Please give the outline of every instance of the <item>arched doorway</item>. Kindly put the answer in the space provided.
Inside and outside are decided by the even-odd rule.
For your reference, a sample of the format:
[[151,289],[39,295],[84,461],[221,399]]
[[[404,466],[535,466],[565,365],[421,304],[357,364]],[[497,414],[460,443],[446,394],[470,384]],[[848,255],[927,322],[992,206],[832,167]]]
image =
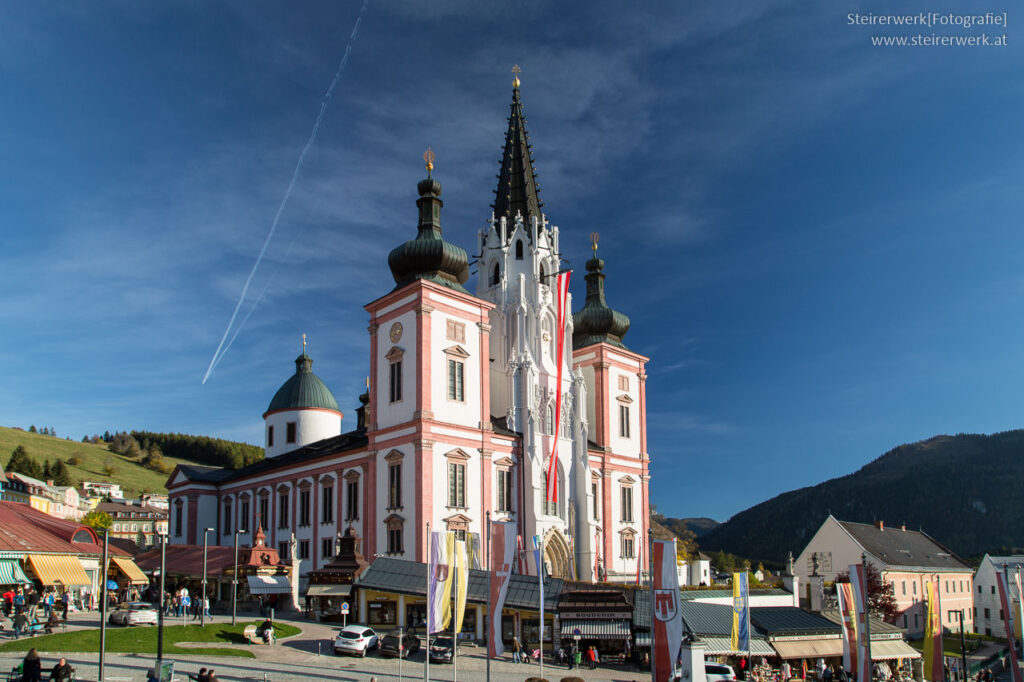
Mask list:
[[572,558],[570,547],[562,533],[557,529],[552,529],[545,534],[544,545],[544,560],[547,576],[566,579],[570,577],[570,562]]

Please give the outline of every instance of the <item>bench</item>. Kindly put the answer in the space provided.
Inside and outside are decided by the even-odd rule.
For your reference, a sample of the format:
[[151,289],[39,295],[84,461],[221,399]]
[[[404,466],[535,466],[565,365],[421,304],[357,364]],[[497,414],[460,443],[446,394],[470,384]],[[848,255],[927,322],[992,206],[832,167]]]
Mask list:
[[[244,628],[243,635],[250,644],[261,644],[266,643],[262,636],[258,632],[257,626],[250,624]],[[274,631],[271,630],[270,644],[273,644],[275,639]]]

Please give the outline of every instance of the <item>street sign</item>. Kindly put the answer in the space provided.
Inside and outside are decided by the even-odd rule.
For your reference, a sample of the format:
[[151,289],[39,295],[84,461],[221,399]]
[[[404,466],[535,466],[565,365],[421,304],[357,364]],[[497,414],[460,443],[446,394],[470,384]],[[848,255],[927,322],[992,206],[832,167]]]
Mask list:
[[349,613],[349,605],[346,601],[341,604],[341,612],[343,615]]
[[573,639],[577,641],[581,640],[581,631],[578,627],[573,630]]

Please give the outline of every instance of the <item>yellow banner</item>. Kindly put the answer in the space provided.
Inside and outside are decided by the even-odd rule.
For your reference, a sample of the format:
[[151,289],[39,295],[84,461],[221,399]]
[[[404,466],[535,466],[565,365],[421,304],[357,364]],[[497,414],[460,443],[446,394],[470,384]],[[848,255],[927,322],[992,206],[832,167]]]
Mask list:
[[940,613],[934,581],[928,581],[926,585],[927,603],[927,614],[924,640],[923,675],[926,680],[933,680],[942,679],[944,675],[943,660],[942,627],[940,621]]
[[454,576],[454,566],[455,534],[451,531],[446,531],[444,535],[445,548],[444,553],[448,569],[446,577],[440,585],[441,596],[441,612],[439,620],[440,627],[443,628],[447,626],[451,620],[452,612],[452,588]]
[[456,583],[455,632],[458,633],[462,631],[463,620],[466,606],[467,598],[468,575],[466,557],[466,542],[461,540],[455,540],[455,567]]

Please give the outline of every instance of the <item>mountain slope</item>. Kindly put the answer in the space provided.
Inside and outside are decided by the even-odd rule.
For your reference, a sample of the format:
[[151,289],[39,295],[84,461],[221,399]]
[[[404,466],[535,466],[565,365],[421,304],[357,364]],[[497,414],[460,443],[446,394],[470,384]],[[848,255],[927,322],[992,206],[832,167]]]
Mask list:
[[968,434],[935,437],[895,448],[854,473],[809,487],[787,492],[735,515],[730,520],[699,538],[702,550],[720,550],[773,561],[784,561],[788,552],[799,553],[830,512],[840,520],[870,523],[879,519],[894,527],[904,523],[910,528],[921,529],[962,556],[976,555],[992,548],[1024,545],[1024,429],[988,435]]

